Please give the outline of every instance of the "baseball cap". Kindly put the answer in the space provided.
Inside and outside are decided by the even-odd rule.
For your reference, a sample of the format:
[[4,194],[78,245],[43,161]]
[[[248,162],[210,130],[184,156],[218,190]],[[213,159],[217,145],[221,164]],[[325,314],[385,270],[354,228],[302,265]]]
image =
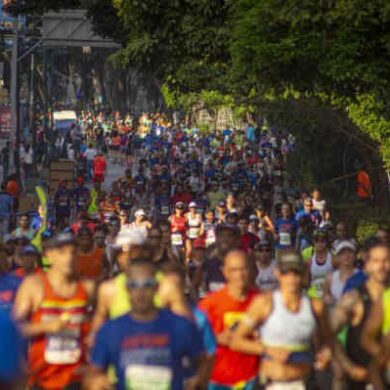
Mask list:
[[76,245],[76,241],[73,235],[74,234],[61,232],[61,233],[56,234],[51,238],[47,241],[46,249],[50,249],[57,248],[68,245]]
[[134,216],[135,214],[135,217],[144,216],[146,216],[146,214],[144,210],[143,209],[139,209],[135,212]]
[[341,240],[336,246],[334,254],[336,255],[340,254],[343,250],[348,249],[355,252],[356,251],[356,247],[353,242],[352,242],[349,240]]
[[259,221],[259,217],[258,219],[257,215],[253,214],[249,216],[249,220],[252,221]]
[[278,267],[282,272],[291,271],[297,271],[301,273],[303,272],[304,268],[304,264],[302,259],[300,255],[294,252],[285,252],[280,255],[280,258],[278,262]]
[[180,201],[175,204],[175,208],[182,209],[184,209],[185,205],[183,202]]
[[142,227],[139,228],[129,229],[122,231],[117,235],[115,243],[115,247],[125,252],[129,251],[131,246],[139,246],[145,244],[147,239],[147,229]]
[[193,201],[189,203],[189,208],[196,208],[197,206],[196,202]]

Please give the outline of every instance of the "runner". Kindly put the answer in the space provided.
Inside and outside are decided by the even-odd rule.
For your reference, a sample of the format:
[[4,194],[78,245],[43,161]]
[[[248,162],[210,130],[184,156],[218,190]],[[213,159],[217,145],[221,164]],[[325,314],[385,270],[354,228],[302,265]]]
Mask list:
[[277,289],[277,280],[275,275],[276,261],[272,259],[272,247],[268,241],[261,241],[256,245],[254,255],[258,272],[255,280],[257,287],[262,291],[271,291]]
[[[271,389],[283,389],[302,390],[306,388],[304,382],[307,378],[312,368],[311,344],[318,329],[320,337],[319,342],[320,348],[317,353],[315,365],[318,369],[324,368],[330,359],[330,353],[329,346],[332,347],[333,339],[327,322],[326,311],[323,303],[319,300],[312,300],[302,294],[302,290],[304,271],[304,264],[300,256],[293,252],[286,252],[282,254],[278,262],[276,274],[280,288],[273,292],[261,294],[253,300],[241,322],[233,333],[231,343],[231,348],[242,353],[251,354],[257,357],[262,357],[260,368],[260,380],[267,390]],[[260,334],[260,340],[250,338],[255,330]]]
[[177,202],[175,205],[175,211],[174,215],[170,216],[169,220],[171,227],[171,242],[174,248],[178,253],[179,255],[184,256],[185,249],[190,245],[187,242],[188,218],[185,215],[185,204],[182,202]]
[[218,225],[216,232],[216,241],[215,245],[210,247],[202,266],[197,269],[195,277],[198,286],[203,285],[206,291],[211,292],[215,292],[224,286],[225,280],[222,270],[223,259],[229,251],[239,248],[240,242],[240,234],[238,230],[227,225]]
[[233,250],[224,257],[223,264],[223,274],[226,281],[226,286],[204,298],[199,304],[199,308],[205,312],[211,324],[217,340],[217,348],[215,361],[211,377],[211,381],[208,387],[209,390],[232,389],[238,388],[248,390],[254,389],[259,361],[258,356],[251,356],[230,350],[230,344],[234,329],[242,318],[249,305],[257,295],[257,291],[249,287],[249,275],[248,260],[245,253],[237,250]]
[[195,324],[183,317],[178,316],[166,310],[158,310],[154,304],[154,298],[157,288],[153,263],[141,258],[133,260],[129,268],[127,286],[132,298],[132,308],[129,314],[124,315],[103,325],[97,335],[91,358],[91,363],[86,380],[87,388],[108,388],[110,383],[106,373],[109,365],[114,365],[118,382],[117,389],[141,388],[146,389],[169,389],[178,390],[183,389],[183,372],[182,359],[186,357],[198,360],[197,371],[191,379],[192,388],[204,386],[207,382],[207,367],[199,334]]
[[314,233],[314,253],[307,265],[308,269],[308,275],[310,283],[309,295],[312,297],[320,298],[324,297],[324,293],[326,278],[329,273],[333,272],[335,262],[329,248],[328,233],[323,229],[317,229]]
[[82,369],[85,363],[86,351],[84,340],[88,333],[88,314],[87,309],[94,285],[90,282],[82,282],[75,279],[74,267],[75,253],[75,241],[71,234],[60,233],[52,238],[46,245],[46,254],[50,261],[51,266],[46,274],[32,275],[25,279],[17,294],[14,306],[14,316],[20,322],[24,336],[30,338],[28,358],[29,369],[28,382],[33,389],[76,389],[81,388]]
[[354,275],[358,271],[355,267],[356,253],[356,249],[353,243],[349,241],[341,241],[336,248],[334,254],[336,258],[336,262],[339,268],[326,276],[324,296],[324,302],[330,306],[334,306],[338,302],[342,295],[347,280]]
[[[372,308],[376,302],[381,302],[381,298],[384,290],[385,290],[390,269],[390,260],[387,248],[382,244],[377,242],[367,248],[368,256],[364,266],[368,279],[360,286],[347,292],[339,301],[331,318],[333,324],[333,330],[335,334],[341,331],[347,325],[345,351],[339,346],[341,353],[345,354],[345,362],[343,368],[347,375],[347,390],[354,390],[366,389],[368,382],[368,368],[371,360],[370,356],[357,341],[362,340],[363,346],[368,345],[368,351],[372,343],[370,336],[370,329],[376,329],[371,326],[371,321],[376,320],[381,326],[381,320],[376,317],[371,316],[371,312]],[[363,335],[363,329],[367,325],[367,333]],[[339,381],[344,384],[345,378],[341,377]],[[378,347],[376,341],[374,341],[374,350]]]
[[298,226],[292,215],[291,205],[287,203],[283,203],[281,207],[281,217],[277,219],[275,225],[276,257],[278,258],[283,250],[294,249],[297,230]]
[[75,260],[75,269],[78,276],[82,278],[88,278],[96,281],[104,277],[109,271],[109,266],[103,249],[94,244],[92,232],[88,228],[84,227],[79,229],[77,236],[77,250]]

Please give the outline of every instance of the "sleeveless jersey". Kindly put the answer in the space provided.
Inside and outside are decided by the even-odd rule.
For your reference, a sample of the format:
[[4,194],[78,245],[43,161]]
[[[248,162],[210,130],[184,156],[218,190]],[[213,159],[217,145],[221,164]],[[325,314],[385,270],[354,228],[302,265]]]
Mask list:
[[269,316],[263,325],[259,329],[262,341],[264,345],[272,347],[281,347],[292,351],[289,361],[294,363],[294,359],[300,359],[299,355],[305,353],[305,359],[309,358],[308,353],[310,351],[311,341],[316,329],[316,320],[311,305],[310,299],[306,296],[302,296],[300,302],[300,307],[298,312],[292,312],[285,307],[282,299],[281,292],[278,290],[272,294],[273,303],[273,307]]
[[[188,221],[186,217],[185,216],[181,217],[176,217],[178,216],[174,215],[171,220],[171,241],[172,245],[177,246],[183,246],[186,238],[186,233]],[[176,227],[177,231],[175,233],[174,231]]]
[[312,256],[310,269],[311,279],[311,286],[309,290],[309,296],[316,298],[322,298],[324,293],[324,288],[327,275],[333,271],[332,260],[332,256],[330,252],[328,252],[326,258],[325,262],[322,264],[318,264],[316,257],[316,254]]
[[85,357],[86,347],[82,344],[87,334],[89,327],[87,320],[87,307],[89,299],[87,294],[81,282],[77,283],[75,294],[70,298],[65,298],[58,295],[53,289],[48,280],[47,276],[43,273],[42,278],[44,293],[43,299],[38,308],[32,315],[31,320],[32,323],[42,323],[63,316],[69,317],[69,323],[66,329],[55,334],[47,334],[34,337],[31,341],[28,360],[30,370],[29,383],[48,389],[58,390],[62,389],[72,382],[81,380],[79,369],[85,362]]
[[191,217],[191,214],[187,214],[188,224],[189,227],[188,232],[188,238],[190,239],[194,239],[198,238],[201,225],[202,221],[201,220],[201,216],[198,214],[196,214],[195,218]]

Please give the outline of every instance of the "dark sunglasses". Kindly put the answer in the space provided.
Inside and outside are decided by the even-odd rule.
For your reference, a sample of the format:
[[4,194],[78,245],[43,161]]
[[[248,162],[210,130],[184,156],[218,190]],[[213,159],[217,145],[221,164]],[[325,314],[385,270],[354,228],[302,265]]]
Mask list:
[[291,273],[295,275],[296,276],[302,276],[302,272],[299,271],[294,269],[289,269],[291,270],[280,270],[280,272],[282,275],[286,275]]
[[261,252],[271,252],[271,249],[269,248],[259,248],[258,250]]
[[153,278],[149,278],[151,279],[137,280],[131,280],[127,282],[127,288],[130,289],[148,289],[155,288],[157,285],[157,281]]

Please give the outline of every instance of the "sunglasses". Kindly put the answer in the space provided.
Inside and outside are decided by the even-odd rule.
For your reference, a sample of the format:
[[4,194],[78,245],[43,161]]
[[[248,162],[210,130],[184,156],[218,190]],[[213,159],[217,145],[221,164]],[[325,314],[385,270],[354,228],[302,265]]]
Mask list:
[[157,285],[157,281],[153,278],[149,278],[151,279],[137,280],[131,280],[127,282],[127,288],[132,290],[135,289],[148,289],[155,288]]
[[259,248],[259,251],[262,252],[269,252],[272,250],[269,248]]
[[282,270],[280,271],[281,275],[294,274],[296,276],[302,276],[302,272],[299,271],[294,269],[289,269],[291,270]]

